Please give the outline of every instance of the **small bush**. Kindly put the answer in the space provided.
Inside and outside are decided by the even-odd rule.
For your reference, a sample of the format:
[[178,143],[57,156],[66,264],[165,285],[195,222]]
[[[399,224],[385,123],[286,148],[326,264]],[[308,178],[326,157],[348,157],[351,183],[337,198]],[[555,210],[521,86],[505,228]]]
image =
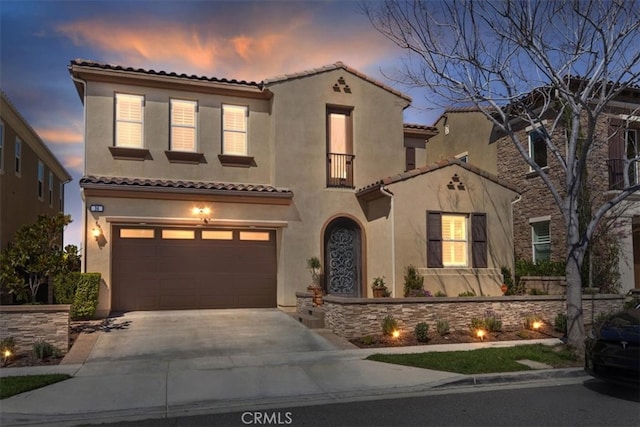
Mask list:
[[436,291],[435,297],[447,297],[447,294],[442,291],[438,291],[437,293]]
[[502,321],[499,319],[495,317],[488,317],[484,319],[484,323],[486,327],[489,332],[498,332],[502,331]]
[[404,282],[404,295],[406,298],[411,290],[423,290],[424,278],[419,275],[417,269],[413,265],[409,265],[405,267]]
[[0,341],[0,356],[4,354],[6,350],[13,354],[15,353],[16,343],[14,338],[12,337],[8,337],[1,340]]
[[369,335],[365,336],[360,339],[361,344],[366,345],[371,345],[375,344],[376,341],[375,338]]
[[91,318],[95,313],[98,303],[98,298],[100,282],[101,277],[100,273],[81,273],[77,286],[71,311],[71,317],[74,319],[84,319]]
[[534,329],[533,324],[536,322],[542,322],[542,320],[539,316],[534,315],[525,317],[524,326],[525,328],[529,330],[533,330]]
[[421,322],[416,325],[415,330],[415,335],[418,342],[423,342],[423,343],[428,341],[428,335],[429,325],[425,322]]
[[54,279],[54,296],[56,304],[73,304],[78,282],[79,282],[81,273],[75,272],[65,274],[61,274]]
[[483,318],[472,318],[469,327],[472,333],[473,333],[478,329],[486,329],[485,322]]
[[410,289],[407,295],[404,296],[409,297],[432,297],[432,295],[429,290],[421,289]]
[[384,335],[391,336],[393,333],[393,331],[398,329],[398,323],[396,319],[391,315],[389,314],[383,319],[382,326],[382,331]]
[[439,335],[442,336],[446,335],[450,333],[450,329],[449,322],[446,320],[438,320],[436,324],[436,329]]
[[565,333],[566,335],[567,329],[567,319],[566,314],[562,313],[558,313],[555,318],[554,321],[554,330],[560,332]]
[[33,356],[38,359],[42,360],[49,357],[57,358],[61,357],[61,351],[49,343],[41,340],[34,343],[32,348]]
[[459,293],[458,296],[459,297],[475,297],[476,295],[474,291],[464,291],[466,292]]

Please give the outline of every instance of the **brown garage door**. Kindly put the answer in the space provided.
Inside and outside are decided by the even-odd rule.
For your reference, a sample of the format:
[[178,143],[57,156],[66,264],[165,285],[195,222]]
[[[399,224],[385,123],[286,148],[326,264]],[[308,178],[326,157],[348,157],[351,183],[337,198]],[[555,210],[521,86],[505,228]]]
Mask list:
[[112,311],[207,308],[252,308],[276,306],[276,259],[275,232],[267,230],[225,230],[130,226],[114,226],[112,256]]

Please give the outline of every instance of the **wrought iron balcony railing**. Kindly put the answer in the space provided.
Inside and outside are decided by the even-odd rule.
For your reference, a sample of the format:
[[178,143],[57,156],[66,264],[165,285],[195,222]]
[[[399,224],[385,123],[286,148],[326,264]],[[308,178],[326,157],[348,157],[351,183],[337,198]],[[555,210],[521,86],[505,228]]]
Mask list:
[[625,171],[625,163],[628,161],[624,159],[611,159],[607,161],[608,165],[609,185],[609,190],[620,190],[624,189],[624,181],[625,173],[629,176],[629,185],[634,185],[640,182],[640,164],[636,161],[629,164],[627,163],[627,167]]
[[354,188],[353,173],[353,163],[355,156],[351,154],[331,153],[327,153],[327,187]]

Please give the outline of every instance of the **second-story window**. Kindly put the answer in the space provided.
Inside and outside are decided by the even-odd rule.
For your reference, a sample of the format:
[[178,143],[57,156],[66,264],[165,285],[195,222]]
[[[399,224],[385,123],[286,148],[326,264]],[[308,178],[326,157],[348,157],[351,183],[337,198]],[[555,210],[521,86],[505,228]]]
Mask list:
[[116,93],[116,103],[115,146],[129,148],[143,148],[143,112],[144,96]]
[[44,196],[44,166],[43,162],[39,160],[38,163],[37,173],[38,178],[37,191],[38,197],[41,201],[42,200]]
[[189,101],[172,99],[171,102],[171,150],[179,151],[192,152],[196,152],[196,117],[197,105],[195,101]]
[[22,168],[21,167],[22,163],[21,162],[21,151],[22,143],[20,139],[16,138],[15,143],[15,171],[16,175],[20,176]]
[[59,208],[60,212],[63,212],[64,210],[64,183],[62,182],[60,182],[59,187]]
[[[529,140],[529,154],[532,159],[536,164],[542,168],[547,166],[547,148],[545,140],[544,135],[541,130],[534,130],[528,134]],[[534,170],[531,167],[530,170]]]
[[53,207],[53,191],[54,177],[52,172],[50,170],[48,178],[48,203],[50,207]]
[[228,105],[223,105],[222,108],[223,135],[222,154],[227,155],[247,156],[248,150],[247,146],[248,114],[248,107],[244,106]]
[[353,138],[352,115],[351,109],[329,107],[327,110],[327,187],[341,187],[354,188],[353,175]]

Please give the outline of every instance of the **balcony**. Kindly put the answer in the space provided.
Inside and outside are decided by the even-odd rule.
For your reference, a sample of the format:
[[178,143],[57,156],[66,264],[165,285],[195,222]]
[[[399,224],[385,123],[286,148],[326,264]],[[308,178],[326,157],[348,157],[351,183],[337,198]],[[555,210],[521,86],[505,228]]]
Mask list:
[[355,156],[351,154],[331,153],[327,153],[327,187],[344,188],[354,188],[353,173],[353,163]]
[[611,159],[607,161],[608,166],[609,184],[609,190],[620,190],[624,189],[625,162],[627,164],[627,168],[626,172],[629,178],[629,184],[634,185],[640,182],[640,165],[637,161],[630,164],[624,159]]

